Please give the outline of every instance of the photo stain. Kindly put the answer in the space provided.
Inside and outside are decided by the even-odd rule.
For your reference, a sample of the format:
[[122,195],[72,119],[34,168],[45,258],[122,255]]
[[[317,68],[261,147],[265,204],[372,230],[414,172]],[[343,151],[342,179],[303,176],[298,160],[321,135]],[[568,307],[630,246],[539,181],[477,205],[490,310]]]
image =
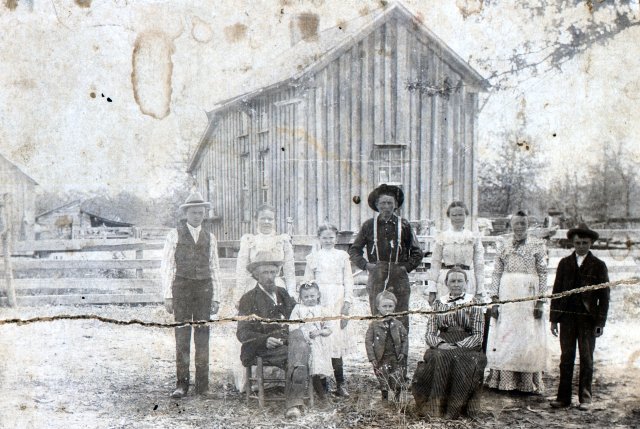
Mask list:
[[154,411],[158,409],[158,404],[155,404],[153,408]]
[[9,10],[13,11],[17,8],[19,0],[5,0],[5,5]]
[[318,33],[319,23],[320,19],[318,15],[313,13],[302,13],[297,16],[296,21],[300,37],[300,39],[307,41],[317,39]]
[[239,42],[245,38],[247,33],[248,28],[245,24],[239,23],[234,24],[224,28],[224,33],[226,38],[228,42],[233,43]]
[[75,0],[76,5],[83,8],[88,8],[91,6],[92,0]]
[[91,98],[96,98],[96,94],[95,92],[91,92],[90,95]]
[[356,195],[357,196],[353,196],[352,201],[356,204],[360,204],[361,200],[360,196]]

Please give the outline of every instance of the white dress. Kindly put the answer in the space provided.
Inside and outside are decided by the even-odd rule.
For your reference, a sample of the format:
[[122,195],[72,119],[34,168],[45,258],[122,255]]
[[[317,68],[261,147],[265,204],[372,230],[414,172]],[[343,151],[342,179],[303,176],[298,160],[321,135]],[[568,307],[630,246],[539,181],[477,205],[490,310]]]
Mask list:
[[[347,302],[353,304],[353,275],[349,255],[344,251],[333,248],[316,250],[306,256],[305,281],[314,281],[319,285],[321,297],[321,304],[327,308],[331,316],[337,316],[341,315],[343,304]],[[344,330],[340,328],[340,320],[331,321],[331,327],[334,332],[331,343],[332,357],[339,358],[349,353],[355,346],[348,339],[350,328],[353,323],[348,324]]]
[[[535,301],[525,301],[499,305],[499,319],[491,318],[487,346],[487,366],[491,371],[486,383],[491,387],[505,390],[536,391],[541,392],[544,387],[541,374],[547,368],[547,335],[548,313],[537,319],[533,315]],[[547,275],[546,252],[544,241],[529,236],[524,243],[515,244],[511,238],[499,249],[495,261],[492,284],[488,291],[492,296],[496,296],[502,301],[545,294],[547,290]]]
[[[315,321],[305,323],[301,325],[295,324],[290,325],[290,330],[300,329],[311,348],[309,369],[311,375],[322,375],[329,376],[333,374],[330,349],[331,345],[331,338],[333,335],[333,327],[331,323],[327,321]],[[319,318],[327,316],[330,312],[327,308],[321,305],[309,306],[302,304],[297,304],[292,311],[290,319],[300,319]],[[315,330],[320,330],[326,327],[328,327],[332,330],[332,334],[328,336],[318,336],[313,339],[310,338],[309,333]]]
[[460,231],[449,230],[441,232],[436,236],[434,249],[431,260],[431,266],[428,277],[432,282],[427,290],[429,292],[437,292],[437,298],[449,292],[444,282],[448,269],[442,266],[464,266],[467,274],[467,293],[476,294],[483,294],[485,290],[484,285],[484,248],[479,234],[464,229]]

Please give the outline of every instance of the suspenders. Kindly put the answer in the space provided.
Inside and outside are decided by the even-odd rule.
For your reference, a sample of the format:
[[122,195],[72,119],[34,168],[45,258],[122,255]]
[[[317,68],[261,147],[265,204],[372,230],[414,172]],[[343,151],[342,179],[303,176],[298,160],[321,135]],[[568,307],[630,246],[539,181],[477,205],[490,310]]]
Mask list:
[[[374,215],[373,224],[373,239],[374,243],[373,246],[375,250],[376,254],[376,260],[380,262],[379,250],[378,245],[378,229],[377,224],[379,213],[376,212]],[[397,242],[395,260],[396,265],[399,261],[399,255],[401,250],[402,230],[402,218],[398,214],[397,238]],[[388,283],[390,275],[391,259],[388,263],[388,268],[387,277],[386,277],[383,290],[386,290]]]

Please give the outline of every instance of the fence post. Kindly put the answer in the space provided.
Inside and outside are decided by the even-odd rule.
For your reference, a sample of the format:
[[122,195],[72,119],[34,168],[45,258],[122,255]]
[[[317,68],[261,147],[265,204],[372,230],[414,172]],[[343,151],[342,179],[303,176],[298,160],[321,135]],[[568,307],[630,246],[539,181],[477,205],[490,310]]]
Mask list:
[[2,252],[4,260],[4,277],[6,289],[8,305],[14,309],[17,305],[15,290],[12,280],[13,280],[13,276],[11,258],[12,253],[11,244],[12,237],[11,232],[12,224],[9,216],[10,210],[10,194],[4,193],[0,202],[0,238],[2,242]]
[[[140,249],[136,250],[136,260],[140,260],[143,259],[143,255],[144,251],[143,249]],[[137,269],[136,270],[136,278],[142,278],[143,276],[143,269],[141,268]]]

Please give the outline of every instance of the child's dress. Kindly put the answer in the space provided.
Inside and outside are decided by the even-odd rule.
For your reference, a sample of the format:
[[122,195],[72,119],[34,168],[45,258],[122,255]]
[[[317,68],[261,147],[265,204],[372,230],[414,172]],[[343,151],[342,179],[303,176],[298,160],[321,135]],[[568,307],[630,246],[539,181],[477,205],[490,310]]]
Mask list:
[[[342,307],[345,302],[353,303],[353,274],[348,253],[334,248],[332,249],[318,249],[306,256],[305,281],[314,281],[319,285],[321,297],[321,304],[328,309],[330,316],[338,316],[342,314]],[[348,342],[348,333],[349,324],[344,330],[340,328],[340,320],[335,320],[329,325],[333,332],[331,336],[331,357],[339,358],[350,353],[355,347],[355,342]]]
[[[301,324],[290,324],[290,330],[300,329],[311,346],[310,361],[310,375],[323,375],[328,376],[333,374],[330,349],[331,343],[331,338],[333,335],[333,328],[328,321],[317,321]],[[292,311],[289,319],[304,319],[324,317],[328,314],[327,309],[320,305],[312,306],[307,306],[303,304],[297,304]],[[332,328],[332,334],[326,337],[320,335],[312,339],[308,336],[310,332],[316,330],[320,330],[326,327]]]

